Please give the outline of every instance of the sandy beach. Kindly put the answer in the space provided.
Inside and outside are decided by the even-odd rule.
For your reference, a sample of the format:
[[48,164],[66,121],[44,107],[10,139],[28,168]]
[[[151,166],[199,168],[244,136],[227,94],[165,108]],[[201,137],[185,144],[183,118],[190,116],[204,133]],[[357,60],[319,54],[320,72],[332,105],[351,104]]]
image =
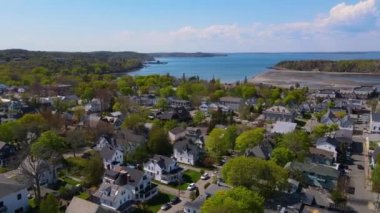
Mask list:
[[250,82],[256,84],[263,84],[284,87],[289,88],[287,87],[293,86],[298,83],[302,86],[306,86],[312,89],[327,88],[349,88],[361,86],[371,86],[380,84],[380,74],[364,73],[344,73],[330,72],[308,71],[281,70],[280,70],[269,70],[261,74],[250,79]]

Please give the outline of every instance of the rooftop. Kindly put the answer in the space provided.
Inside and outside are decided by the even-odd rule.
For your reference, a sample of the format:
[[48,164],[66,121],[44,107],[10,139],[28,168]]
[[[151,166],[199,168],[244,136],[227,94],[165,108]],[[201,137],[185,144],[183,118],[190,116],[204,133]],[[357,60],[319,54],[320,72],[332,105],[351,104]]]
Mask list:
[[296,129],[297,124],[296,123],[280,121],[277,121],[274,125],[272,131],[271,129],[271,133],[275,133],[284,134],[292,132]]

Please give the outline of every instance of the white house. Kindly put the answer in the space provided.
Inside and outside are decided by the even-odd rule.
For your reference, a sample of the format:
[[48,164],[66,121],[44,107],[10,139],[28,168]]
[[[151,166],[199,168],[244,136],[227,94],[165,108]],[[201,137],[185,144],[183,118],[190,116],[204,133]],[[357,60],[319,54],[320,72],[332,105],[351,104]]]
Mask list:
[[20,164],[19,170],[21,175],[34,181],[36,180],[32,177],[34,177],[37,171],[38,175],[39,173],[38,178],[41,186],[45,186],[49,185],[54,184],[58,181],[57,172],[57,166],[50,165],[50,164],[43,160],[39,159],[35,159],[29,156]]
[[147,175],[151,178],[166,184],[179,181],[183,178],[182,177],[183,168],[182,168],[177,165],[177,161],[175,159],[160,155],[154,155],[149,161],[144,164],[144,170]]
[[116,166],[121,165],[119,164],[123,163],[124,158],[124,154],[120,147],[117,144],[113,139],[107,136],[101,136],[97,145],[94,149],[98,151],[99,151],[100,154],[103,160],[104,168],[107,169],[112,169]]
[[1,186],[0,195],[0,212],[8,213],[19,213],[28,212],[28,194],[27,187],[12,180],[4,177],[2,177],[4,176],[0,177],[0,188]]
[[198,145],[194,143],[191,139],[185,138],[183,139],[178,141],[173,145],[174,156],[177,161],[178,162],[186,164],[195,165],[196,163],[199,159],[200,155],[200,151],[201,151]]
[[95,197],[99,198],[100,204],[105,207],[123,212],[127,211],[135,201],[139,201],[143,202],[147,201],[153,197],[157,194],[157,185],[151,183],[151,179],[142,171],[126,167],[116,167],[115,170],[106,170],[103,179],[103,181],[99,189],[94,195]]
[[371,113],[370,118],[370,129],[371,133],[380,133],[380,113]]
[[173,143],[178,140],[185,137],[186,135],[186,130],[184,128],[180,127],[175,127],[177,128],[172,129],[168,132],[168,136],[171,142]]
[[331,152],[332,154],[333,152],[334,159],[336,162],[338,152],[337,151],[338,142],[335,138],[327,137],[321,137],[323,138],[319,138],[316,143],[316,148],[319,149]]

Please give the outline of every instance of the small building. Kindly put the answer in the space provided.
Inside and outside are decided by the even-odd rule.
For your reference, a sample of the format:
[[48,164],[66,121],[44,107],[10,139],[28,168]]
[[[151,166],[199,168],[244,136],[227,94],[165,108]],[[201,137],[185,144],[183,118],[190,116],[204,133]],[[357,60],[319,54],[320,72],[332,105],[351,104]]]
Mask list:
[[320,98],[324,98],[322,99],[328,98],[335,99],[337,94],[336,90],[330,89],[320,89],[322,90],[318,90],[315,94],[315,97]]
[[228,96],[224,97],[221,97],[219,100],[219,104],[226,106],[230,109],[234,111],[237,111],[244,103],[243,99],[238,97],[235,97]]
[[124,129],[122,129],[116,133],[115,138],[116,142],[120,148],[124,153],[130,153],[137,149],[137,148],[142,146],[146,144],[147,142],[147,140],[145,136],[141,134],[137,134],[135,133],[131,130],[123,128]]
[[[325,115],[322,116],[320,122],[323,124],[329,125],[334,124],[338,125],[339,129],[340,130],[335,131],[335,136],[338,137],[351,139],[353,134],[353,124],[351,120],[350,119],[349,115],[345,115],[342,117],[341,118],[336,115],[339,111],[337,112],[330,109],[329,108]],[[345,113],[345,112],[340,110],[340,112]]]
[[305,184],[329,190],[331,190],[335,188],[337,184],[338,180],[340,176],[340,172],[337,170],[331,167],[312,163],[304,163],[293,161],[295,162],[288,162],[285,166],[285,168],[289,170],[291,173],[294,172],[302,172]]
[[168,132],[168,136],[171,142],[173,143],[178,140],[184,138],[186,135],[186,130],[184,128],[180,127],[177,127],[172,129]]
[[174,108],[183,107],[187,109],[189,109],[191,106],[191,102],[187,100],[183,100],[177,99],[170,97],[168,99],[168,103],[170,107]]
[[380,113],[371,113],[370,116],[370,132],[373,133],[380,133]]
[[316,144],[316,148],[318,149],[327,151],[333,153],[333,157],[335,161],[337,158],[338,153],[337,150],[339,142],[334,138],[330,137],[322,137],[318,139],[317,138]]
[[148,177],[166,184],[173,183],[180,181],[182,178],[183,168],[179,167],[176,160],[175,159],[160,155],[154,155],[148,162],[144,163],[144,170]]
[[292,122],[276,121],[276,122],[273,126],[272,130],[271,131],[272,135],[273,133],[280,134],[285,134],[293,132],[296,128],[297,124]]
[[278,121],[293,122],[295,118],[295,112],[294,112],[290,110],[285,107],[281,106],[274,106],[270,108],[264,111],[263,110],[264,119],[268,121],[272,121],[273,122]]
[[315,147],[310,147],[309,150],[309,157],[308,155],[309,162],[318,164],[332,166],[335,160],[335,153],[333,152],[322,149],[314,148]]
[[7,178],[1,175],[0,180],[0,188],[1,186],[0,195],[0,212],[4,212],[19,213],[28,212],[28,195],[27,186],[24,185]]
[[186,164],[195,165],[198,160],[199,160],[200,156],[201,150],[198,145],[194,143],[191,139],[187,138],[184,138],[174,143],[173,147],[174,157],[177,161],[178,162]]

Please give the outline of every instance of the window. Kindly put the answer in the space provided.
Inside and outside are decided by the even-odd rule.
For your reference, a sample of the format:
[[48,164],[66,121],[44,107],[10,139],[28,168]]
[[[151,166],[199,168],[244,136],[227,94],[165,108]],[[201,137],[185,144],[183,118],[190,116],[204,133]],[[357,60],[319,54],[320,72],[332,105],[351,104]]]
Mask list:
[[22,197],[22,195],[20,194],[17,195],[17,200],[20,200]]

